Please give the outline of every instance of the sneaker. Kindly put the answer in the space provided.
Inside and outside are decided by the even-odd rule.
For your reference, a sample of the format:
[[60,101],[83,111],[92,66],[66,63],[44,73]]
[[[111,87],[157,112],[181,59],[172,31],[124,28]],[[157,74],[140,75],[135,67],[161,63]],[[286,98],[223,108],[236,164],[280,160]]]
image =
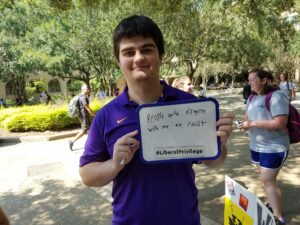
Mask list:
[[286,222],[285,221],[283,222],[279,220],[279,219],[275,217],[275,224],[278,225],[286,225]]
[[73,144],[74,144],[70,139],[69,142],[69,147],[71,151],[73,151],[72,147],[73,149]]
[[270,204],[268,203],[265,204],[265,205],[269,210],[272,214],[273,212],[273,210]]

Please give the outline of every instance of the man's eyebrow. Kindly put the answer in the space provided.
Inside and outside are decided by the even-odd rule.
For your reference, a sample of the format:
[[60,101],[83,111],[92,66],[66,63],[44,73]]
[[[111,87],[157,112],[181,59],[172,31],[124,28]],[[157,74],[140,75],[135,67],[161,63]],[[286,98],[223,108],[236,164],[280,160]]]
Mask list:
[[120,51],[123,52],[129,51],[135,49],[132,47],[127,47],[129,48],[125,48]]
[[148,43],[150,44],[146,44],[141,47],[143,48],[151,47],[155,48],[155,45],[152,43]]
[[[146,48],[150,47],[155,48],[155,45],[151,43],[147,44],[145,44],[140,47],[140,48],[144,49],[142,48]],[[134,49],[134,47],[127,47],[129,48],[125,48],[120,51],[123,52],[129,51]]]

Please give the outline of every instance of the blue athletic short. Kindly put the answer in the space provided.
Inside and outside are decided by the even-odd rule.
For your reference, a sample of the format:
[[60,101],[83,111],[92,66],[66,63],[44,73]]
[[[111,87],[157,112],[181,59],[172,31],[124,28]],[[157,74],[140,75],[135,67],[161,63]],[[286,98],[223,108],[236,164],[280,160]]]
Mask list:
[[251,158],[252,162],[258,164],[262,167],[264,168],[275,169],[280,168],[284,163],[288,155],[288,150],[287,152],[269,153],[264,153],[258,152],[251,150]]

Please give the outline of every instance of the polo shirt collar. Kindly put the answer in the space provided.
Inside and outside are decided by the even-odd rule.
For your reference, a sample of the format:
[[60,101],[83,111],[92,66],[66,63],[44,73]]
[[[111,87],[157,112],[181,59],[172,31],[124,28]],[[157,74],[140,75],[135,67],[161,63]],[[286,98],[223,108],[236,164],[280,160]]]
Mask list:
[[[176,99],[176,94],[174,90],[175,90],[174,88],[167,84],[164,80],[160,80],[160,84],[163,85],[163,90],[162,95],[158,100],[158,102],[163,102],[172,100]],[[134,106],[138,106],[138,104],[130,100],[129,96],[128,95],[128,86],[126,86],[121,94],[117,97],[117,101],[123,106],[130,106],[128,105]]]

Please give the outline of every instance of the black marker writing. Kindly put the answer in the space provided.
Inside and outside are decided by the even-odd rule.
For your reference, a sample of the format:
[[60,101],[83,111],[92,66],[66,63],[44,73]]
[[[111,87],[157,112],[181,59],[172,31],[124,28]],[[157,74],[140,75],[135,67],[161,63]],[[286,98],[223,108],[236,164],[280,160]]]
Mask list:
[[206,110],[205,109],[201,109],[200,107],[200,109],[196,109],[188,107],[187,111],[186,109],[186,114],[189,115],[194,116],[198,116],[198,114],[205,114],[206,112]]
[[151,123],[157,122],[161,120],[162,119],[164,119],[164,114],[160,112],[159,113],[151,114],[147,114],[147,120],[148,124]]
[[148,128],[148,131],[151,132],[158,130],[158,127],[155,125],[154,125],[150,128]]
[[169,125],[165,124],[163,126],[162,124],[162,129],[169,129]]
[[176,111],[175,110],[174,108],[173,112],[169,113],[168,114],[169,119],[170,118],[174,116],[178,116],[180,114]]
[[190,122],[192,121],[188,122],[187,126],[190,127],[202,127],[208,122],[206,122],[202,120],[201,121],[197,120],[199,121]]

